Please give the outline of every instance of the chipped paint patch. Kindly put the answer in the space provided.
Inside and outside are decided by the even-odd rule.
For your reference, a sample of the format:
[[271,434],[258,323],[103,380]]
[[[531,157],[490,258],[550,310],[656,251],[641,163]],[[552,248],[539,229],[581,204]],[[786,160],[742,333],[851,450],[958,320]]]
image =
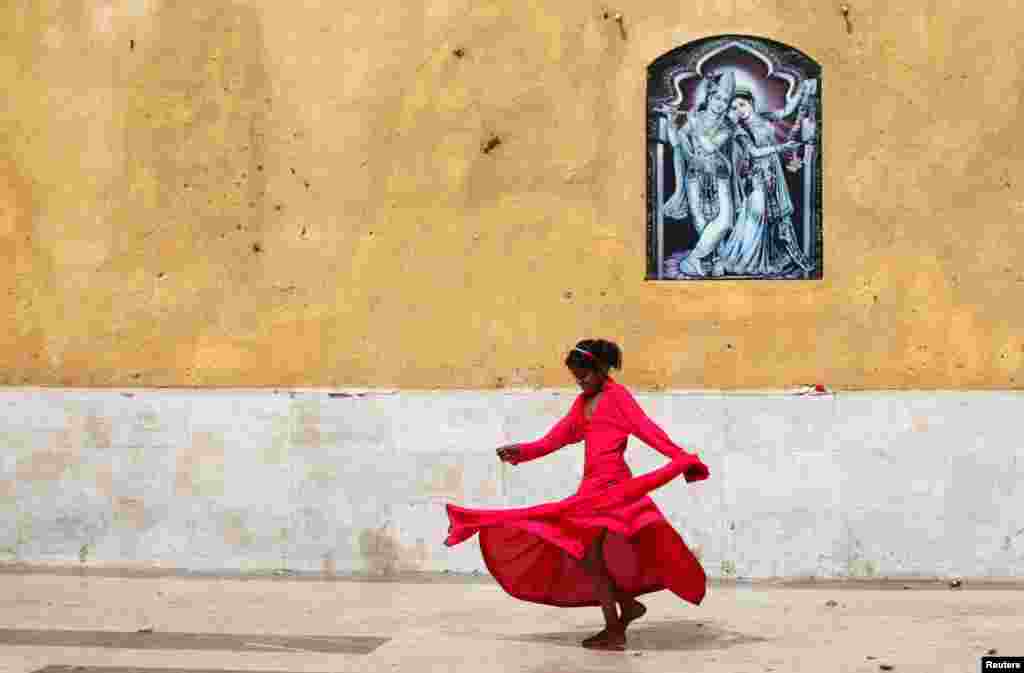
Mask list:
[[162,428],[158,415],[152,410],[147,409],[136,413],[135,420],[137,429],[150,433],[158,432]]
[[252,545],[255,539],[254,535],[245,525],[245,519],[243,514],[238,512],[230,512],[224,515],[222,533],[224,541],[229,545],[235,547],[241,546],[243,547]]
[[264,573],[275,572],[281,570],[281,564],[280,560],[257,559],[242,559],[239,563],[239,569],[244,573]]
[[32,537],[34,527],[32,519],[27,514],[22,512],[18,514],[16,525],[16,545],[20,547],[28,543]]
[[130,18],[141,18],[152,14],[158,10],[160,5],[160,0],[120,0],[119,6],[121,14]]
[[95,486],[98,493],[106,497],[112,497],[114,492],[114,477],[113,466],[110,464],[104,464],[96,467],[95,472]]
[[321,431],[320,426],[321,420],[320,405],[319,400],[302,400],[294,402],[292,406],[292,412],[294,420],[294,426],[292,438],[294,445],[305,448],[313,448],[321,445]]
[[335,577],[337,573],[337,568],[333,553],[329,552],[323,557],[321,565],[321,573],[324,577],[331,578]]
[[94,37],[108,43],[120,33],[137,25],[137,21],[152,14],[156,8],[156,0],[108,0],[93,5],[90,19],[91,27]]
[[139,446],[134,446],[125,450],[125,454],[127,457],[130,464],[137,466],[143,464],[146,458],[146,448]]
[[390,575],[400,572],[420,569],[429,559],[429,549],[424,540],[420,539],[415,545],[408,547],[400,542],[400,531],[397,525],[390,522],[379,528],[363,530],[359,536],[359,550],[368,570],[373,574]]
[[336,466],[330,465],[315,465],[310,467],[306,474],[306,478],[311,481],[317,482],[321,486],[325,486],[337,480],[338,475]]
[[138,530],[142,530],[146,527],[147,521],[145,502],[143,498],[139,497],[116,497],[114,503],[114,519],[118,524]]
[[78,452],[72,449],[55,447],[33,451],[29,456],[18,461],[16,471],[17,479],[24,481],[52,481],[60,479],[65,471],[78,461]]
[[175,486],[177,495],[196,495],[205,496],[224,495],[224,447],[218,436],[210,432],[194,432],[192,446],[182,449],[178,455]]
[[428,496],[442,497],[461,498],[464,492],[464,468],[460,465],[441,465],[433,468],[429,481],[421,487],[421,493]]
[[112,4],[106,3],[102,3],[93,7],[92,14],[92,28],[94,32],[101,34],[109,34],[113,32],[113,22],[115,10]]
[[850,577],[857,578],[870,578],[875,577],[878,573],[878,565],[873,561],[861,559],[855,559],[848,562],[847,572]]

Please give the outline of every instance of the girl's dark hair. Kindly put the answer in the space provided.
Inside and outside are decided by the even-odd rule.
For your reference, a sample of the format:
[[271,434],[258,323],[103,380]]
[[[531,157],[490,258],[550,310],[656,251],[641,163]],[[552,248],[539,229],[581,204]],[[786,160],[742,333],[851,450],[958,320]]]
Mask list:
[[[586,339],[578,342],[574,348],[568,354],[565,360],[565,365],[586,369],[597,369],[599,364],[611,369],[622,369],[622,353],[620,347],[613,342],[601,339]],[[593,357],[589,357],[585,354],[590,353]]]

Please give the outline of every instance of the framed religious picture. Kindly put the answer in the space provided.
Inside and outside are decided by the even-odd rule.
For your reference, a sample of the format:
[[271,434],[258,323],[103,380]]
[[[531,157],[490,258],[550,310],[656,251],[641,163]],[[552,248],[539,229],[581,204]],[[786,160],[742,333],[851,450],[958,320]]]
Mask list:
[[751,36],[723,35],[701,39],[679,47],[657,58],[648,67],[647,100],[647,280],[784,279],[821,279],[823,270],[822,229],[822,157],[821,68],[814,60],[791,46]]

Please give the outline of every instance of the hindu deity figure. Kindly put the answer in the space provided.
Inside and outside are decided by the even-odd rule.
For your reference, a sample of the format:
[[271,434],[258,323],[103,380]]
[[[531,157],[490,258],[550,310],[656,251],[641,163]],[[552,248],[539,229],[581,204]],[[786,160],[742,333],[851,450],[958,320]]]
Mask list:
[[[804,143],[796,140],[778,142],[774,122],[792,115],[808,94],[812,82],[804,81],[798,94],[791,99],[784,109],[771,111],[759,110],[753,92],[744,88],[736,89],[729,114],[735,125],[732,147],[733,174],[737,196],[737,214],[732,231],[719,247],[713,274],[776,276],[811,270],[811,264],[801,251],[791,219],[794,209],[779,156],[800,149]],[[800,162],[795,153],[788,166],[799,171]]]
[[664,207],[664,213],[675,218],[691,217],[699,238],[694,248],[676,261],[679,275],[706,276],[709,272],[710,257],[722,239],[734,225],[736,197],[734,186],[734,169],[731,153],[731,144],[736,128],[728,114],[736,89],[735,73],[730,70],[706,76],[697,87],[694,106],[683,124],[668,123],[668,136],[674,151],[676,190]]

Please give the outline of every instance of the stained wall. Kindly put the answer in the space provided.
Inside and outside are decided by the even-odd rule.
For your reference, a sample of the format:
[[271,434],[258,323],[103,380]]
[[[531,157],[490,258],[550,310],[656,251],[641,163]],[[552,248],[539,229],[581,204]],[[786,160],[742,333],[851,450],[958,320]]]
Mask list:
[[[58,386],[356,386],[412,388],[474,388],[564,385],[560,356],[578,338],[601,335],[624,346],[627,383],[643,388],[773,388],[820,381],[838,389],[1017,388],[1024,354],[1020,219],[1024,209],[1020,172],[1021,27],[1015,3],[858,0],[844,18],[837,3],[782,0],[637,1],[621,8],[588,1],[307,3],[145,0],[13,0],[0,7],[5,104],[0,109],[0,300],[0,384]],[[809,282],[645,283],[645,66],[657,56],[692,39],[719,33],[760,34],[798,47],[824,66],[824,280]]]
[[[333,397],[322,391],[82,391],[19,389],[0,393],[0,563],[253,573],[283,571],[332,575],[486,571],[476,538],[446,548],[448,502],[483,508],[523,507],[561,499],[575,491],[583,473],[583,444],[568,446],[544,458],[512,467],[496,460],[495,446],[540,436],[564,413],[574,394],[572,390],[355,392]],[[963,577],[1016,579],[1024,572],[1024,455],[1018,435],[1006,421],[1021,409],[1022,393],[985,391],[926,393],[892,391],[801,397],[781,394],[643,393],[637,400],[670,435],[709,465],[710,479],[689,484],[678,478],[651,494],[661,511],[699,556],[708,576],[766,578]],[[625,455],[635,475],[665,465],[665,458],[633,438]]]

